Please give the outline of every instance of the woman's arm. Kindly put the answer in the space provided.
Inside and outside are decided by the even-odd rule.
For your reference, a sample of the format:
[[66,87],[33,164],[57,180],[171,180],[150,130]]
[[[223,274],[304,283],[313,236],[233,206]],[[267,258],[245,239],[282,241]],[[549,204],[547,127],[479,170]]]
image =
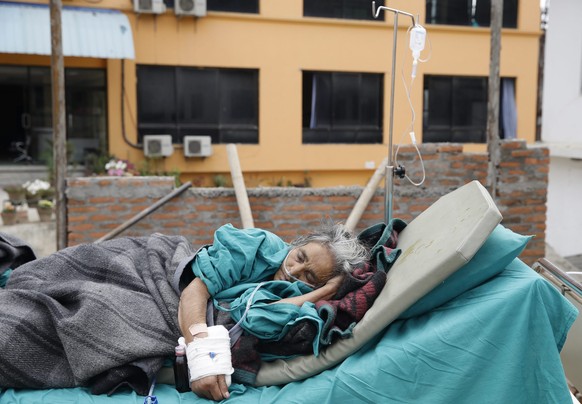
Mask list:
[[289,298],[285,298],[272,303],[284,303],[293,304],[298,306],[302,306],[306,302],[310,302],[314,303],[321,300],[328,300],[332,298],[337,292],[344,278],[344,275],[339,275],[330,279],[326,284],[321,287],[303,295],[293,297]]
[[[208,289],[204,283],[200,278],[195,278],[181,293],[178,312],[178,320],[181,331],[187,343],[192,342],[193,338],[189,331],[190,325],[201,323],[206,324],[206,318],[207,302],[210,297]],[[201,337],[206,337],[208,334],[197,334]]]
[[[183,291],[180,298],[178,313],[178,318],[179,324],[182,334],[188,343],[192,342],[193,338],[189,331],[190,325],[202,323],[206,325],[206,312],[207,302],[210,297],[208,289],[204,283],[200,278],[195,278]],[[224,375],[216,375],[202,378],[191,383],[191,390],[199,396],[218,401],[229,397],[228,389]],[[196,337],[204,338],[209,335],[206,333],[198,333]]]

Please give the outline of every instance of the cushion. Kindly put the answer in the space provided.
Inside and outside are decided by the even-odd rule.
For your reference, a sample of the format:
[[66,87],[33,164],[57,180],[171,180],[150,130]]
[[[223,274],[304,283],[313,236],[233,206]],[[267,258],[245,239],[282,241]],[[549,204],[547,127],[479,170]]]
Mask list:
[[418,300],[464,265],[472,258],[501,220],[501,215],[487,191],[478,181],[472,181],[440,198],[405,227],[399,235],[398,246],[402,252],[388,273],[386,284],[374,304],[354,329],[351,338],[337,341],[318,356],[310,355],[290,359],[263,363],[255,381],[257,385],[276,385],[304,379],[320,372],[340,362],[363,346]]
[[502,226],[498,225],[472,259],[426,295],[425,295],[397,318],[405,319],[423,314],[451,300],[465,292],[483,283],[499,273],[522,252],[532,236],[524,236],[516,233]]

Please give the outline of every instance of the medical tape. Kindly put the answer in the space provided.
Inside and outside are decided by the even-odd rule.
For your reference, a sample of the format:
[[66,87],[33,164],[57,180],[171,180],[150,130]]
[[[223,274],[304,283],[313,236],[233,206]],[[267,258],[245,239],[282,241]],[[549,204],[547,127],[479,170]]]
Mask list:
[[213,326],[208,328],[208,337],[204,338],[196,338],[188,345],[186,350],[190,377],[190,382],[192,382],[208,376],[217,375],[231,375],[234,371],[232,364],[230,345],[230,340],[228,332],[224,326]]

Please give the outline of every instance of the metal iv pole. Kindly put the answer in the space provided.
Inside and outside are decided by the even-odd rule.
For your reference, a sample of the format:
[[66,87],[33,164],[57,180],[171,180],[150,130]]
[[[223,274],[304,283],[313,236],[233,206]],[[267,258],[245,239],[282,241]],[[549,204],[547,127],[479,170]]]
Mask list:
[[374,18],[378,18],[379,14],[381,10],[389,11],[394,13],[393,46],[392,57],[391,85],[390,106],[389,131],[388,154],[388,159],[385,176],[385,223],[389,224],[392,219],[393,203],[393,180],[395,174],[402,176],[403,174],[402,168],[393,167],[393,134],[395,79],[396,59],[397,38],[398,24],[398,16],[401,14],[408,16],[412,19],[413,26],[417,26],[415,18],[412,14],[384,6],[375,7],[375,1],[372,1],[372,9]]

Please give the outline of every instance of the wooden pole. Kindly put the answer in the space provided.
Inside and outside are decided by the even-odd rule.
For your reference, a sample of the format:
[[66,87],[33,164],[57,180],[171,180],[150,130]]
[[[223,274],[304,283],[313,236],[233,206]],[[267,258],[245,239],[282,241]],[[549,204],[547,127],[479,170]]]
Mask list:
[[358,223],[364,211],[372,198],[379,183],[386,172],[386,167],[388,163],[388,157],[386,157],[379,166],[362,192],[350,214],[345,224],[346,227],[351,231],[353,231]]
[[503,8],[503,0],[491,0],[491,23],[490,68],[488,84],[487,131],[487,140],[489,164],[489,181],[492,198],[495,198],[497,193],[497,173],[500,162],[499,112],[500,64],[501,36]]
[[191,186],[193,184],[191,182],[187,182],[180,187],[174,190],[169,194],[160,199],[150,206],[128,220],[107,234],[95,241],[95,243],[99,243],[111,239],[116,236],[142,219],[156,210],[170,200],[179,195]]
[[233,184],[241,218],[243,228],[253,228],[254,226],[250,205],[246,191],[246,189],[235,144],[229,144],[226,146]]
[[54,181],[56,197],[56,246],[57,250],[67,247],[65,190],[67,160],[66,151],[65,87],[64,70],[64,61],[62,43],[62,34],[61,15],[62,5],[61,0],[50,0],[51,51],[52,100],[53,155],[54,175]]

